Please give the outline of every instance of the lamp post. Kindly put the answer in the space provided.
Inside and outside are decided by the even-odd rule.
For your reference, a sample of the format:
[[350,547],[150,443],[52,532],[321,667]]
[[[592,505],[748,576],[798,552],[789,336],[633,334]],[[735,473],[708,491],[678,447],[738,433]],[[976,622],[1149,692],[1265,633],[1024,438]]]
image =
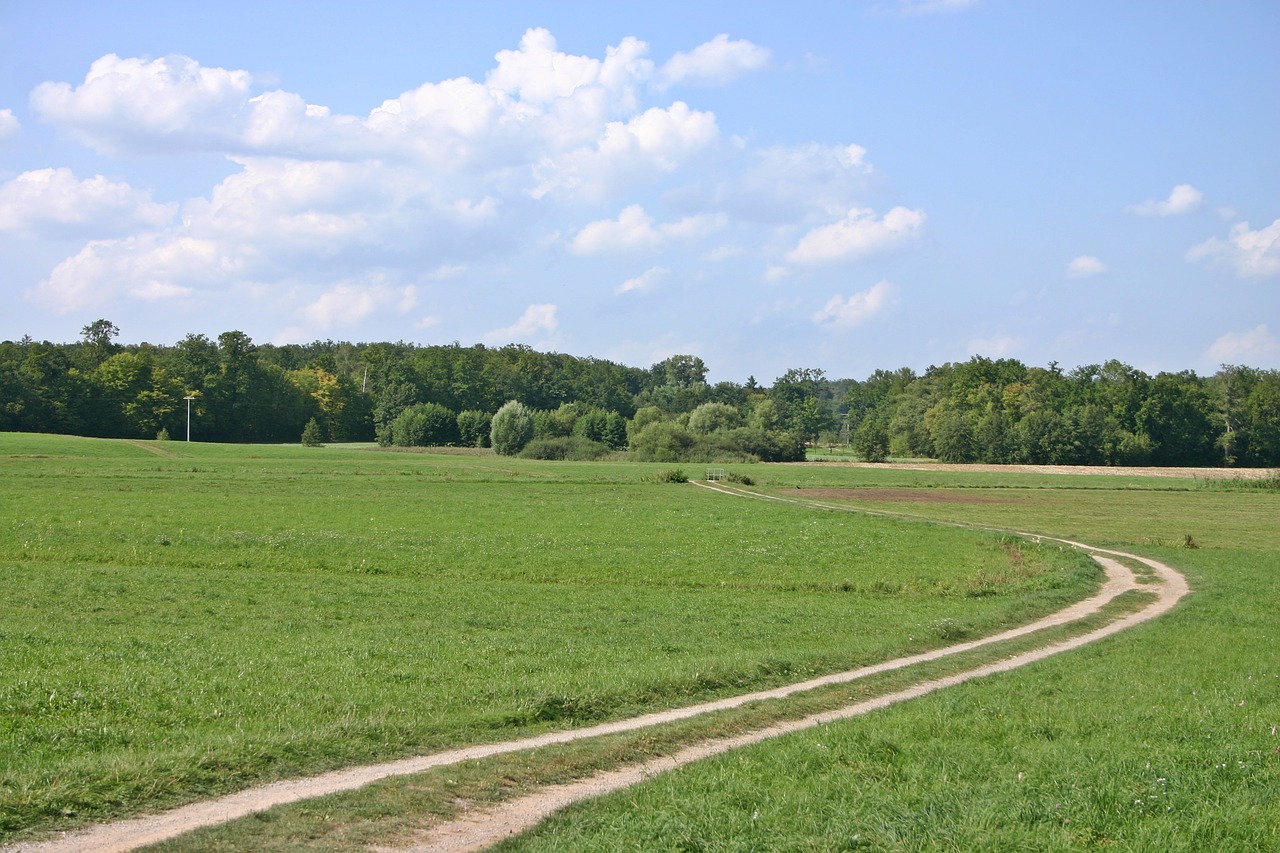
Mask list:
[[196,397],[189,395],[184,397],[187,402],[187,428],[186,441],[190,443],[191,429],[191,403]]

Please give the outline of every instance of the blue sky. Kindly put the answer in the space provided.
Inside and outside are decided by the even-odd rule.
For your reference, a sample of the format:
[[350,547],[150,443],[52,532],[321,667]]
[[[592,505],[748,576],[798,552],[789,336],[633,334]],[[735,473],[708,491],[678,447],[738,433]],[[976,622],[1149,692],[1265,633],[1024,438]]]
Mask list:
[[1070,367],[1117,358],[1148,371],[1192,369],[1209,374],[1224,362],[1280,369],[1280,3],[1269,2],[1088,2],[1084,0],[872,0],[842,3],[270,3],[0,2],[0,339],[74,340],[93,319],[113,320],[125,342],[173,343],[187,334],[242,330],[261,343],[317,340],[514,343],[645,367],[677,352],[702,356],[715,379],[771,381],[791,367],[822,368],[833,378],[989,356]]

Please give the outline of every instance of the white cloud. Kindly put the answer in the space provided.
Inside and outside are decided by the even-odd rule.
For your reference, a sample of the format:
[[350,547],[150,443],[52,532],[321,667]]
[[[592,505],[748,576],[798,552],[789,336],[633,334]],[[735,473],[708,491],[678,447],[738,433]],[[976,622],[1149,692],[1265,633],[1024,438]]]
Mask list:
[[1199,207],[1203,201],[1203,193],[1189,184],[1181,184],[1174,187],[1167,200],[1148,200],[1136,205],[1129,206],[1126,210],[1131,213],[1147,216],[1159,216],[1164,217],[1185,214],[1193,211]]
[[790,222],[807,217],[824,218],[843,215],[868,188],[875,170],[866,160],[866,149],[858,145],[825,145],[808,143],[796,145],[775,145],[760,149],[748,149],[736,153],[737,163],[731,163],[727,157],[721,157],[721,162],[730,166],[731,177],[713,185],[684,188],[674,199],[693,207],[713,206],[747,220],[769,223]]
[[714,114],[691,109],[686,103],[678,101],[665,108],[651,108],[625,122],[615,121],[607,123],[593,145],[545,157],[532,169],[537,182],[530,192],[536,199],[557,191],[580,194],[590,198],[597,198],[656,175],[673,172],[699,152],[710,146],[720,137]]
[[766,269],[763,276],[764,282],[772,284],[777,283],[787,278],[790,274],[790,270],[785,265],[769,265]]
[[46,168],[22,173],[0,186],[0,231],[11,230],[33,233],[83,233],[99,236],[119,234],[136,227],[161,227],[172,220],[177,207],[153,202],[149,193],[137,190],[123,182],[113,182],[100,175],[78,181],[70,170]]
[[688,53],[677,52],[659,70],[659,80],[664,87],[679,84],[722,85],[731,82],[746,74],[766,66],[771,58],[771,51],[746,40],[730,41],[727,34],[720,34],[710,41],[700,45]]
[[19,120],[15,117],[10,109],[0,109],[0,142],[19,134],[21,127]]
[[839,295],[833,296],[822,310],[816,313],[812,319],[817,325],[829,327],[850,327],[864,322],[877,314],[889,305],[894,293],[894,287],[887,281],[881,281],[867,290],[855,293],[847,298]]
[[510,326],[489,332],[484,337],[486,343],[507,343],[529,338],[541,332],[554,333],[558,327],[557,313],[558,306],[551,304],[533,304],[528,306],[519,319]]
[[649,290],[666,278],[670,272],[669,268],[661,267],[652,267],[638,276],[626,280],[616,288],[615,293],[620,294],[635,291]]
[[901,244],[919,232],[926,219],[924,212],[899,206],[888,211],[882,219],[877,219],[873,210],[854,208],[839,222],[815,228],[803,236],[787,257],[790,261],[803,264],[814,264],[858,259]]
[[723,223],[719,217],[711,215],[692,216],[674,222],[657,225],[640,205],[631,205],[623,209],[616,220],[601,220],[587,224],[576,234],[569,248],[574,254],[587,255],[609,252],[656,251],[673,240],[696,240],[712,232]]
[[459,264],[442,264],[426,275],[427,280],[436,281],[442,281],[458,277],[468,271],[468,266]]
[[1189,261],[1208,260],[1227,264],[1235,269],[1237,275],[1242,278],[1267,278],[1280,276],[1280,218],[1267,226],[1256,231],[1251,230],[1247,222],[1236,223],[1231,229],[1227,239],[1212,238],[1192,248],[1186,255]]
[[82,84],[74,88],[66,83],[40,83],[31,94],[31,104],[41,118],[67,128],[89,144],[101,150],[112,151],[148,144],[161,137],[177,138],[190,147],[221,149],[232,143],[239,129],[238,119],[251,83],[251,75],[245,71],[201,67],[196,61],[184,56],[170,56],[150,61],[107,54],[93,63]]
[[1269,332],[1267,325],[1262,324],[1249,331],[1240,333],[1228,332],[1220,337],[1209,347],[1207,354],[1213,361],[1223,364],[1241,363],[1252,364],[1266,364],[1280,358],[1280,340]]
[[382,281],[375,281],[365,283],[343,282],[329,289],[301,310],[311,329],[317,331],[326,331],[332,328],[356,325],[378,311],[393,306],[397,314],[403,314],[412,309],[415,301],[413,288],[395,288]]
[[1108,266],[1096,256],[1079,256],[1069,263],[1067,269],[1067,277],[1075,279],[1088,278],[1103,275],[1109,271]]
[[126,297],[152,301],[193,295],[198,287],[223,287],[227,281],[234,281],[244,272],[245,256],[230,253],[216,242],[197,238],[148,233],[119,239],[90,241],[81,251],[58,264],[48,278],[38,284],[29,294],[30,298],[58,313],[65,314],[105,305]]

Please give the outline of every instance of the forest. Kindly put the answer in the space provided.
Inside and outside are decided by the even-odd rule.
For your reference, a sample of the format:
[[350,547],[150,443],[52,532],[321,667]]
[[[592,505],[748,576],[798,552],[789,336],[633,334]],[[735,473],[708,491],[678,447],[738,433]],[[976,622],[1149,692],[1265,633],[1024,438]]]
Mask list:
[[847,445],[862,459],[933,458],[948,462],[1121,465],[1280,467],[1280,371],[1225,364],[1211,377],[1188,370],[1149,375],[1117,360],[1063,370],[1057,363],[1031,368],[1014,359],[981,357],[925,369],[877,370],[864,380],[828,378],[820,368],[793,368],[766,386],[749,376],[745,382],[706,382],[708,367],[696,356],[678,354],[645,369],[510,344],[502,347],[320,341],[285,345],[258,344],[238,330],[211,338],[191,333],[173,345],[120,344],[118,327],[106,319],[84,326],[81,339],[67,344],[24,339],[0,343],[0,430],[127,438],[172,438],[225,442],[378,442],[384,445],[489,446],[494,414],[513,400],[527,410],[533,429],[514,449],[541,458],[586,458],[626,450],[635,458],[657,461],[799,460],[812,445]]

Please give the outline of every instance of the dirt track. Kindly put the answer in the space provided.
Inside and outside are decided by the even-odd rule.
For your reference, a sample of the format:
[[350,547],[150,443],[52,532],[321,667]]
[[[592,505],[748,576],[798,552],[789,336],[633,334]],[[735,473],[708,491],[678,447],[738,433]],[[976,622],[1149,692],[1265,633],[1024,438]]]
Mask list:
[[1011,464],[907,462],[872,463],[851,461],[814,461],[799,463],[782,463],[809,466],[853,467],[886,470],[948,471],[992,473],[1029,473],[1108,476],[1141,476],[1167,478],[1202,479],[1264,479],[1277,476],[1277,469],[1252,468],[1131,467]]
[[[1037,536],[1041,539],[1063,542],[1090,552],[1106,571],[1106,582],[1097,594],[1036,622],[989,637],[783,687],[587,728],[333,772],[310,778],[275,783],[156,815],[102,825],[42,842],[20,843],[0,848],[0,853],[115,853],[132,850],[202,827],[230,821],[275,806],[360,787],[378,780],[491,756],[642,728],[853,680],[941,658],[1075,621],[1097,612],[1122,592],[1138,589],[1156,594],[1156,600],[1143,609],[1087,633],[944,678],[921,682],[898,692],[798,720],[782,723],[731,739],[711,740],[642,764],[601,773],[580,782],[548,788],[491,809],[468,813],[428,830],[410,850],[414,853],[456,853],[483,849],[509,836],[527,830],[566,805],[638,783],[656,774],[713,755],[828,722],[853,717],[976,678],[1004,672],[1095,641],[1168,612],[1189,590],[1184,577],[1162,563],[1125,552],[1096,548],[1078,542]],[[1111,556],[1140,562],[1154,571],[1157,582],[1139,584],[1132,571]],[[770,497],[718,484],[696,484],[728,495],[800,503],[812,502]]]

